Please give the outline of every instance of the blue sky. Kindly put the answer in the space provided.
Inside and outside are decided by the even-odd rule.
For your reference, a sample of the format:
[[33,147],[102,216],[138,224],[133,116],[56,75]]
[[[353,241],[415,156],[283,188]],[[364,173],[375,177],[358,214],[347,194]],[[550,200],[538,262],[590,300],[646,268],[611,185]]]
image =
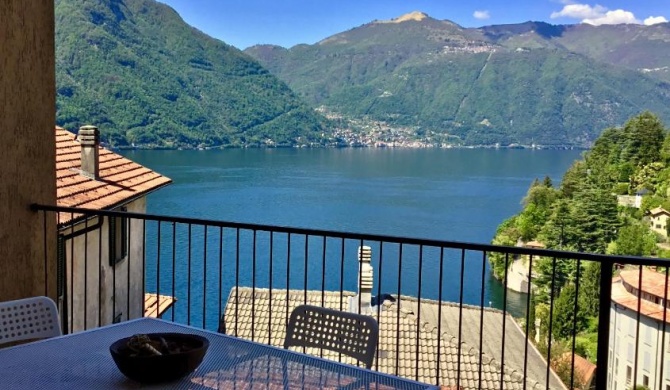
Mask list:
[[649,24],[667,21],[670,17],[670,0],[604,0],[597,2],[584,2],[569,0],[357,0],[180,0],[159,0],[175,9],[187,23],[214,37],[241,49],[257,44],[275,44],[288,47],[301,43],[312,44],[332,35],[361,25],[376,19],[391,19],[413,11],[422,11],[434,18],[451,20],[465,27],[476,27],[493,24],[519,23],[530,20],[559,24],[586,23],[594,24],[619,23],[640,23]]

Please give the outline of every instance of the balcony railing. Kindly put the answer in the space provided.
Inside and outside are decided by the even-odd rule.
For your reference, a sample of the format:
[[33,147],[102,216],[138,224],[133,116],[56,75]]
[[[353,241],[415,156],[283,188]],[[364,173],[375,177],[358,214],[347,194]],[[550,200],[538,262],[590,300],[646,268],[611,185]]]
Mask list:
[[[590,386],[622,389],[644,384],[651,388],[665,389],[670,383],[666,334],[667,310],[654,310],[646,305],[668,306],[668,263],[664,259],[612,256],[560,251],[306,229],[122,212],[34,205],[46,220],[69,221],[59,227],[59,258],[58,293],[64,331],[74,332],[145,315],[158,315],[166,319],[271,344],[282,346],[286,320],[295,305],[307,303],[373,315],[380,323],[380,341],[373,369],[439,385],[482,389],[585,388],[588,374],[575,353],[583,292],[593,291],[593,280],[588,281],[583,270],[588,263],[601,274],[595,281],[597,296],[588,297],[596,306],[597,333],[594,360],[598,368]],[[376,305],[367,307],[366,296],[358,292],[361,281],[359,255],[361,247],[370,247]],[[650,267],[656,267],[656,296],[637,298]],[[640,277],[631,285],[613,272],[624,264]],[[503,263],[502,281],[492,279],[489,261],[492,255]],[[512,282],[530,287],[530,294],[519,294],[502,287]],[[569,284],[575,291],[571,299],[561,298],[560,290]],[[558,342],[558,326],[565,331],[567,322],[571,335]],[[625,304],[616,303],[621,290],[631,294]],[[629,332],[629,344],[618,339],[620,332]],[[538,301],[543,299],[544,318],[538,314]],[[633,321],[627,324],[611,316],[625,316]],[[657,333],[649,334],[653,320],[657,320]],[[650,364],[647,350],[657,350]],[[513,262],[523,271],[510,271]],[[346,361],[344,356],[325,356]]]

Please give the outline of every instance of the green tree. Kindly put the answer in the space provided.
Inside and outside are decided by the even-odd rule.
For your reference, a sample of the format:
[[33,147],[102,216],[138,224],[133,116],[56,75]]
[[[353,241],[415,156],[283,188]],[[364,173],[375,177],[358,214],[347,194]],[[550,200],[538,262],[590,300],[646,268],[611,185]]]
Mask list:
[[637,165],[644,165],[661,160],[661,151],[666,135],[666,131],[660,119],[649,111],[646,111],[641,114],[627,121],[624,127],[624,132],[627,139],[623,154],[624,159],[632,162]]
[[[588,324],[588,320],[580,311],[578,304],[575,285],[572,283],[568,283],[562,288],[560,293],[554,302],[552,336],[560,340],[564,340],[571,339],[574,334],[573,329],[577,332],[584,330]],[[577,313],[574,312],[576,307]]]
[[[517,222],[518,216],[512,216],[498,226],[496,234],[492,242],[493,245],[508,246],[515,246],[521,235],[517,226]],[[507,266],[511,265],[513,259],[504,253],[496,252],[490,252],[488,258],[489,262],[491,265],[493,274],[498,280],[503,280],[506,269],[505,264],[507,260]]]
[[587,170],[587,166],[584,160],[580,160],[574,162],[570,168],[565,173],[561,182],[560,190],[563,198],[568,199],[572,197],[584,184],[588,175]]
[[627,225],[622,227],[619,231],[615,244],[615,251],[613,254],[621,255],[640,256],[650,256],[655,249],[656,245],[656,236],[649,230],[647,226],[642,225],[639,221],[634,221]]
[[571,212],[573,227],[570,231],[570,236],[565,238],[578,250],[581,251],[597,253],[605,253],[608,243],[616,237],[616,232],[620,225],[617,208],[617,200],[610,190],[598,188],[592,185],[588,185],[576,193]]
[[601,268],[600,263],[587,261],[582,263],[583,271],[580,275],[579,288],[579,295],[578,297],[580,309],[580,313],[586,317],[594,317],[598,315],[599,307],[600,285]]

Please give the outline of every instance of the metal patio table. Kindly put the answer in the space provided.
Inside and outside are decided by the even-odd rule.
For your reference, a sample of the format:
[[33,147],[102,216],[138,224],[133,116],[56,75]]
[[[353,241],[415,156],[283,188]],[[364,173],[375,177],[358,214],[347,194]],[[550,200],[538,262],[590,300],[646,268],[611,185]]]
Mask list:
[[[353,366],[327,360],[192,327],[152,318],[142,318],[73,334],[7,348],[0,350],[0,388],[15,389],[123,389],[150,388],[201,389],[275,389],[295,388],[306,389],[355,389],[359,388],[380,389],[436,389],[437,387]],[[126,378],[116,367],[109,352],[109,346],[118,339],[140,333],[171,332],[198,334],[208,338],[210,345],[202,363],[195,372],[177,381],[152,386],[142,385]]]

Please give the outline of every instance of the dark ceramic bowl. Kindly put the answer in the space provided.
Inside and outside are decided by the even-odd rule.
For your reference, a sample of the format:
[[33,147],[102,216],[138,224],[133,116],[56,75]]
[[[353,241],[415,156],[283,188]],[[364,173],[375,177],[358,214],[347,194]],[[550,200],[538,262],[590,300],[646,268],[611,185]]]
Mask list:
[[[191,373],[200,365],[209,345],[209,341],[204,337],[197,335],[177,333],[150,333],[146,335],[153,341],[162,337],[171,348],[172,352],[161,356],[133,356],[133,351],[128,348],[127,344],[131,337],[127,337],[116,341],[110,347],[110,352],[119,370],[127,377],[141,383],[158,383],[176,380]],[[172,346],[181,346],[179,353],[174,351]]]

